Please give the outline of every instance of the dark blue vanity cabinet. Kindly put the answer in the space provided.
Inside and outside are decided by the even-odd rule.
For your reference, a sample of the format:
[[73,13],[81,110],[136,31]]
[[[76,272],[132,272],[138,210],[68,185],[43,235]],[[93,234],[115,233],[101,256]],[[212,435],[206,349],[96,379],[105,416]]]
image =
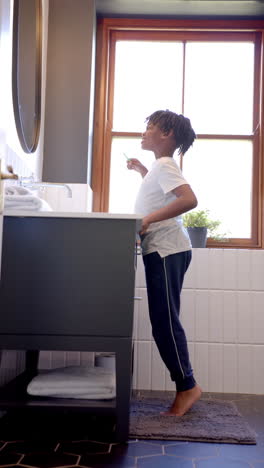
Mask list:
[[[136,234],[140,226],[140,220],[135,216],[96,214],[68,214],[44,213],[24,216],[8,215],[4,217],[3,232],[1,279],[0,288],[0,348],[5,349],[26,350],[26,370],[5,388],[0,389],[0,409],[19,407],[46,407],[77,408],[89,411],[116,412],[116,433],[117,441],[127,441],[129,428],[129,407],[131,388],[132,341],[135,277],[135,246]],[[116,352],[116,399],[108,401],[59,399],[32,397],[26,394],[26,386],[37,371],[39,350],[91,351],[96,352]]]

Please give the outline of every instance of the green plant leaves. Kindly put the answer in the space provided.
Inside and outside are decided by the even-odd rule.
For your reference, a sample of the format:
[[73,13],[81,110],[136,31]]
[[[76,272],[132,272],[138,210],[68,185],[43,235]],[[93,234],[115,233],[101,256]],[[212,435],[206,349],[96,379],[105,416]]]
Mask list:
[[207,209],[203,210],[195,210],[188,212],[183,215],[183,224],[186,228],[189,227],[206,227],[208,230],[208,237],[214,238],[216,240],[223,240],[226,234],[218,234],[217,231],[221,224],[221,220],[214,220],[210,218],[210,211]]

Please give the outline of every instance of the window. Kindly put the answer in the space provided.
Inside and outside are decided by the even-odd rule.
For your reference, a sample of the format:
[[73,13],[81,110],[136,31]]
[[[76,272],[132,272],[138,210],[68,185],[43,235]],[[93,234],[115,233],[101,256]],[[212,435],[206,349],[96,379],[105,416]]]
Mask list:
[[98,62],[102,79],[97,91],[97,107],[93,170],[93,186],[96,211],[132,212],[135,196],[141,181],[139,174],[127,170],[124,154],[138,158],[149,168],[154,156],[140,148],[141,134],[145,127],[145,118],[157,109],[169,109],[189,117],[198,137],[193,146],[179,163],[186,178],[190,183],[198,198],[198,209],[209,209],[213,217],[222,221],[221,229],[229,236],[225,247],[262,247],[261,226],[262,203],[260,170],[263,156],[261,152],[261,73],[261,33],[252,26],[244,31],[226,23],[216,31],[209,22],[185,30],[176,22],[151,22],[151,28],[145,21],[139,26],[139,19],[134,25],[128,20],[120,20],[117,26],[114,20],[103,20],[101,27]]

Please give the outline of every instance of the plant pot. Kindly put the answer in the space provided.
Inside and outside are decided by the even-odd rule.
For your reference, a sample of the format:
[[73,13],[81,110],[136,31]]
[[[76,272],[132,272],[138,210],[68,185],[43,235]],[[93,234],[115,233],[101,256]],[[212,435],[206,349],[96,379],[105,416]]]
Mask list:
[[206,247],[207,235],[207,228],[205,227],[187,227],[187,229],[190,239],[191,243],[193,248],[204,248]]

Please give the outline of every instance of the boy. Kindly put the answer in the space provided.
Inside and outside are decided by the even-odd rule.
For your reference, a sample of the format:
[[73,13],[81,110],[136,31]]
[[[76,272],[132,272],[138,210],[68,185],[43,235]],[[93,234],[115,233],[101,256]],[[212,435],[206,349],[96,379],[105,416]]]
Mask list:
[[162,358],[170,373],[171,379],[176,383],[176,396],[170,408],[163,414],[180,416],[184,415],[201,396],[201,389],[194,379],[190,361],[185,333],[179,319],[180,309],[180,295],[185,273],[191,261],[191,244],[187,233],[183,226],[179,216],[197,206],[197,199],[190,186],[183,176],[173,157],[176,148],[182,156],[193,143],[196,136],[191,126],[189,119],[168,110],[158,110],[146,118],[147,125],[146,130],[143,134],[141,143],[142,149],[152,151],[155,156],[155,160],[149,172],[137,159],[131,158],[127,163],[128,169],[133,169],[140,173],[143,179],[135,204],[135,212],[143,215],[142,228],[140,233],[143,258],[145,269],[150,319],[152,327],[153,336]]

